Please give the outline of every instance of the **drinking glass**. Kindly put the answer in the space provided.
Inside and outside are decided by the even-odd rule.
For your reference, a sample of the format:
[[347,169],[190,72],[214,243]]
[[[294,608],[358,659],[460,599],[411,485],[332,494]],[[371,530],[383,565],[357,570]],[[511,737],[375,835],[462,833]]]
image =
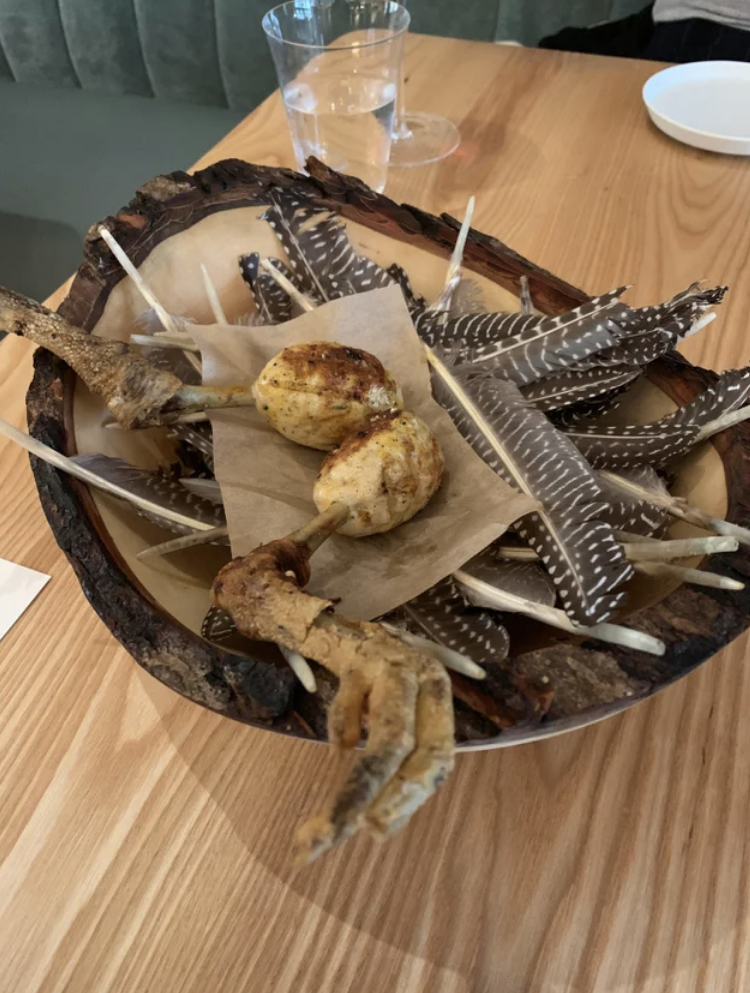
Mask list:
[[[405,107],[405,90],[402,59],[402,72],[399,84],[390,158],[390,165],[394,167],[406,167],[423,165],[441,160],[454,152],[460,144],[460,134],[456,126],[448,119],[439,115],[421,112],[407,111]],[[408,0],[401,0],[405,5]]]
[[380,193],[385,186],[402,62],[403,39],[409,25],[409,14],[396,0],[290,0],[266,13],[262,22],[275,64],[298,165],[303,170],[307,156],[314,155],[338,171],[355,175]]

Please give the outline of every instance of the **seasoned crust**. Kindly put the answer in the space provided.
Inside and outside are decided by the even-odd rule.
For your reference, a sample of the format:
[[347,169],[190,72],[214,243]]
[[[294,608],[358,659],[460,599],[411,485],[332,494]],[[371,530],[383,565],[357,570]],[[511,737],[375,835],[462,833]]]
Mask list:
[[321,450],[330,450],[361,425],[372,413],[402,406],[402,397],[398,386],[376,357],[365,351],[330,342],[310,342],[290,346],[271,359],[259,375],[253,388],[257,408],[279,433],[300,444]]

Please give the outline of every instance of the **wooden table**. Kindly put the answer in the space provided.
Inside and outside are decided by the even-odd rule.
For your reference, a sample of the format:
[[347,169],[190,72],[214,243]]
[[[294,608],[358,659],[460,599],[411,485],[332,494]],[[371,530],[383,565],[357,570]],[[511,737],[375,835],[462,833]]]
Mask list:
[[[360,838],[306,870],[292,869],[288,859],[293,828],[328,796],[339,770],[332,750],[235,725],[183,701],[140,672],[90,610],[42,518],[25,455],[0,440],[0,556],[52,574],[48,588],[0,645],[4,695],[0,702],[0,986],[2,993],[137,993],[345,993],[658,993],[737,993],[750,987],[750,687],[743,640],[660,696],[594,728],[535,745],[463,757],[440,795],[387,848]],[[649,126],[639,90],[655,65],[414,37],[408,52],[408,104],[448,114],[459,124],[464,141],[457,155],[437,166],[392,174],[388,193],[432,211],[462,212],[469,194],[477,194],[476,225],[592,293],[632,280],[635,302],[660,300],[700,277],[734,284],[718,323],[685,347],[690,358],[721,369],[747,361],[746,328],[750,302],[750,167],[746,161],[700,153],[671,142]],[[270,98],[202,161],[227,156],[289,166],[292,154],[278,97]],[[30,366],[28,346],[15,338],[0,345],[0,414],[21,425]]]

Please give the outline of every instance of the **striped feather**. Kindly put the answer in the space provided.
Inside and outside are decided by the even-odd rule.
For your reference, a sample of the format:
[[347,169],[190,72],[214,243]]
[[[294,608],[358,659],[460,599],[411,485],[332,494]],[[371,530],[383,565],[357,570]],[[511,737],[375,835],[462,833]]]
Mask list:
[[212,434],[212,428],[210,423],[182,424],[177,423],[170,426],[170,435],[174,437],[199,453],[207,469],[211,472],[215,472],[214,461],[214,450]]
[[461,433],[483,459],[509,484],[539,501],[540,510],[523,518],[517,527],[522,538],[537,552],[554,582],[566,612],[583,623],[598,623],[609,618],[625,597],[617,587],[633,573],[609,526],[599,518],[606,499],[590,466],[566,437],[555,429],[542,412],[528,405],[513,384],[486,376],[456,375],[431,352],[428,356],[434,372],[433,387],[437,400],[447,409]]
[[565,370],[521,388],[523,398],[542,411],[559,410],[583,401],[589,401],[623,388],[627,386],[640,375],[641,369],[627,367],[622,369],[596,368],[587,371]]
[[472,609],[453,580],[448,577],[402,606],[408,628],[413,632],[469,657],[477,664],[484,666],[499,662],[507,657],[510,637],[491,611]]
[[519,386],[526,385],[568,367],[576,365],[589,356],[614,345],[613,320],[623,309],[617,291],[604,297],[593,300],[560,317],[546,318],[536,325],[530,325],[518,334],[486,346],[470,346],[464,360],[492,371],[493,375],[503,376]]
[[564,432],[595,467],[617,468],[645,464],[658,467],[689,450],[695,442],[703,427],[723,414],[743,406],[750,395],[750,367],[723,373],[714,385],[687,404],[658,421],[643,425],[609,426],[578,424]]
[[550,606],[555,604],[557,597],[556,589],[549,576],[541,566],[533,562],[511,561],[497,558],[491,548],[485,550],[462,567],[462,571],[501,590],[532,601]]
[[394,281],[388,272],[371,260],[357,254],[350,241],[343,221],[339,216],[310,206],[296,196],[282,191],[275,191],[272,195],[273,205],[264,216],[281,242],[303,291],[319,302],[393,285]]
[[[261,258],[257,252],[239,256],[239,267],[243,278],[252,293],[258,314],[265,325],[276,325],[288,321],[299,314],[299,309],[291,298],[270,275],[259,268]],[[296,282],[294,273],[280,260],[270,259],[275,268],[294,283]]]
[[167,479],[158,473],[133,466],[124,460],[99,454],[78,455],[71,459],[76,465],[119,488],[123,499],[128,500],[135,496],[142,501],[148,501],[149,507],[134,505],[137,512],[150,521],[177,534],[190,534],[197,530],[225,526],[226,520],[223,508],[190,492],[178,482]]

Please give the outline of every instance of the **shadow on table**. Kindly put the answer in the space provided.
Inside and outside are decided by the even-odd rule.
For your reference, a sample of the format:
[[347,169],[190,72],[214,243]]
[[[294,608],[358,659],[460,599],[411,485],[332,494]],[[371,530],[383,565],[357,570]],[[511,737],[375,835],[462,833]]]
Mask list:
[[[222,811],[247,852],[304,902],[284,904],[294,921],[309,915],[300,906],[321,908],[327,917],[311,916],[316,933],[334,921],[468,981],[446,987],[464,993],[522,993],[544,989],[634,993],[661,975],[672,975],[706,959],[710,950],[740,939],[748,908],[741,867],[728,864],[743,852],[750,788],[737,760],[740,723],[713,719],[714,710],[740,695],[729,686],[742,664],[743,643],[672,688],[625,714],[583,731],[519,748],[459,756],[454,776],[403,832],[384,846],[359,836],[307,868],[291,866],[293,829],[324,806],[349,764],[326,747],[236,725],[212,715],[211,756],[173,726],[159,688],[148,691],[185,763]],[[715,799],[731,792],[733,803],[717,820]],[[231,754],[231,773],[216,774],[216,761]],[[294,942],[294,925],[287,919],[287,941]],[[711,738],[728,727],[720,744]]]

